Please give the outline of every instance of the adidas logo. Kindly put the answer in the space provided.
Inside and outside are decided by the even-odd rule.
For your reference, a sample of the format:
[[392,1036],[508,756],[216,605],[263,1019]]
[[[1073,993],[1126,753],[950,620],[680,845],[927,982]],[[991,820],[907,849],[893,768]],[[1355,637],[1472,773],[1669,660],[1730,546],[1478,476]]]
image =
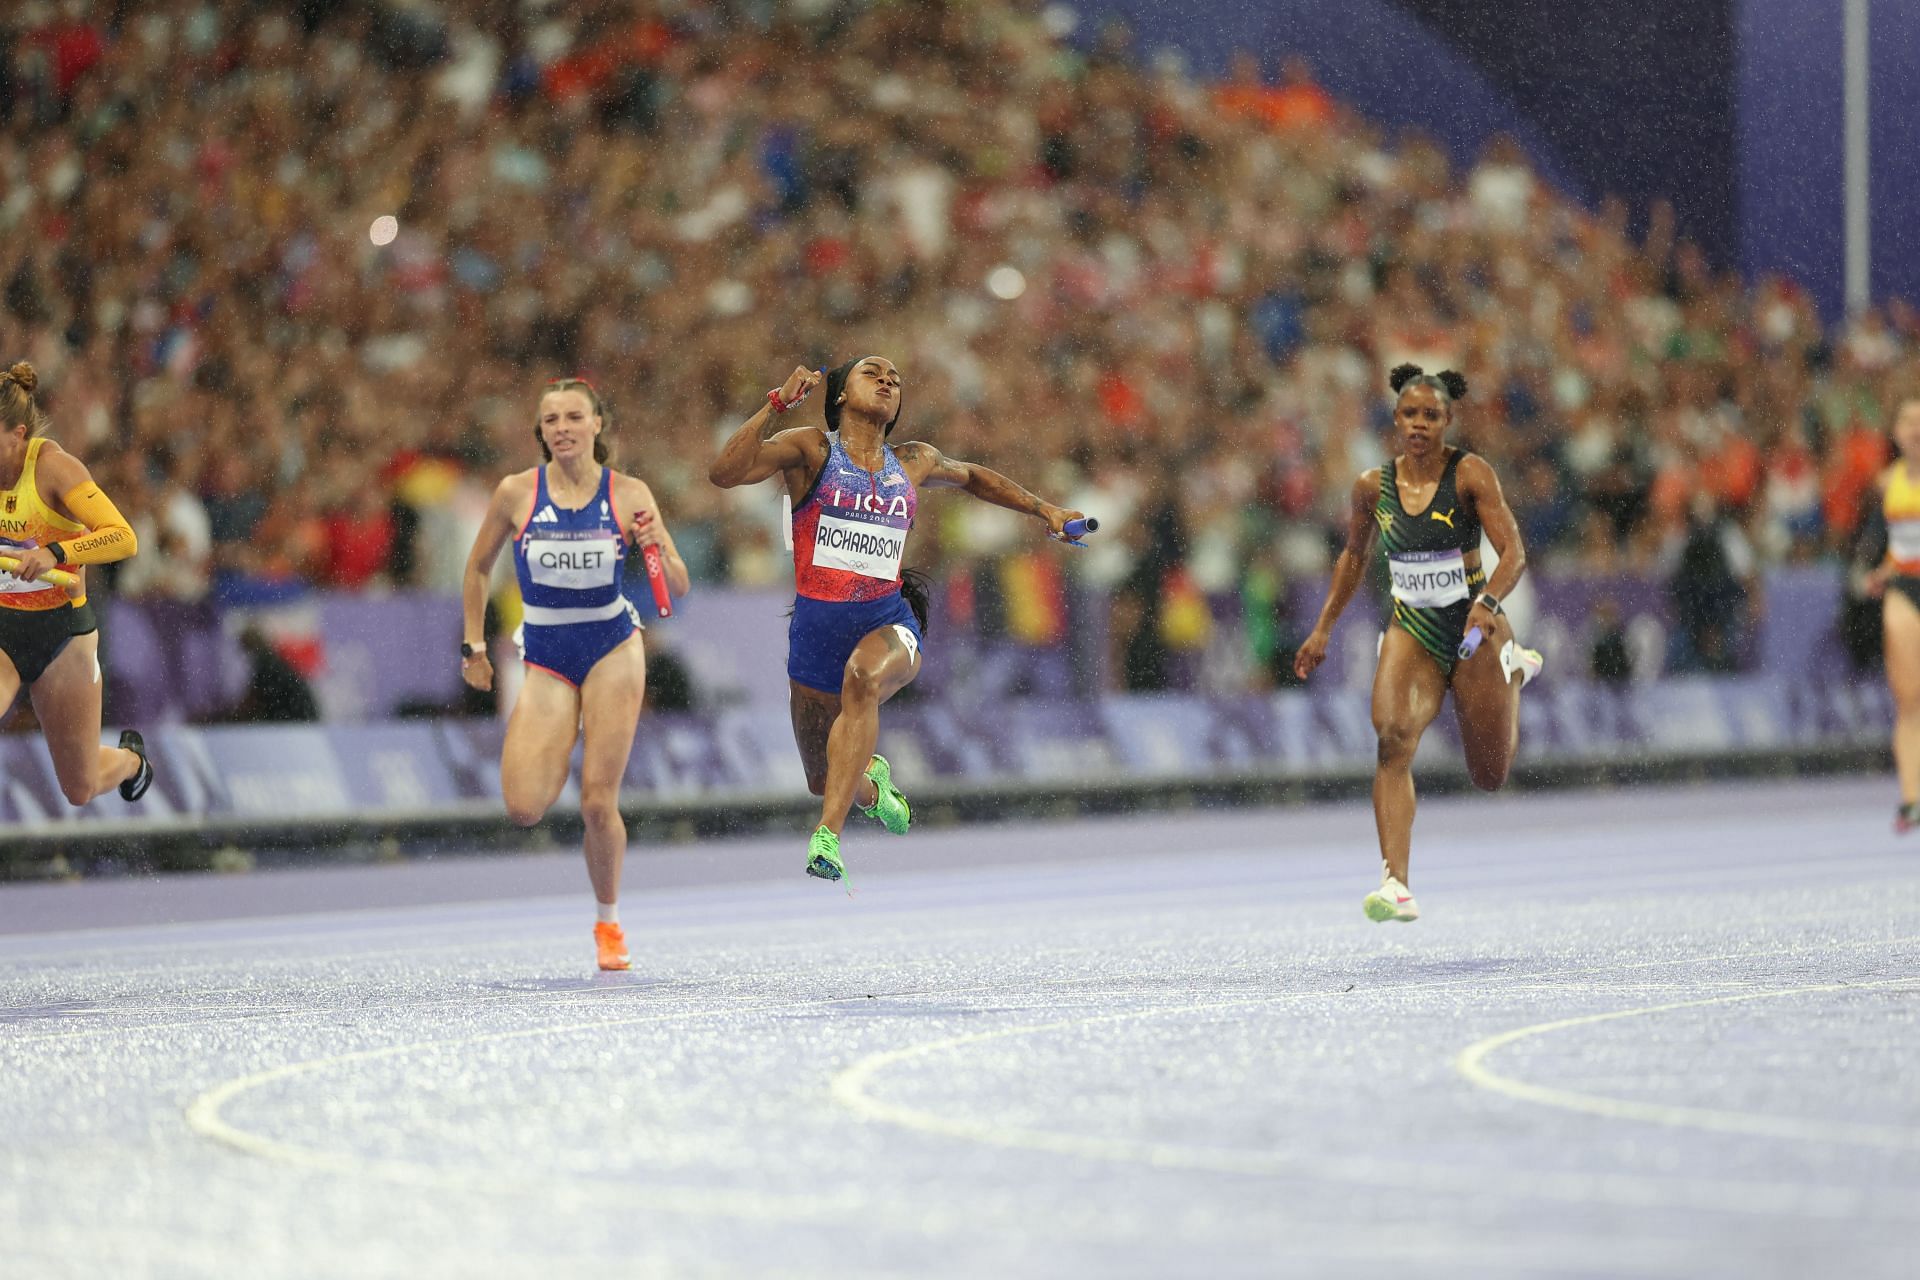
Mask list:
[[550,504],[542,508],[532,519],[531,523],[559,523],[559,517]]

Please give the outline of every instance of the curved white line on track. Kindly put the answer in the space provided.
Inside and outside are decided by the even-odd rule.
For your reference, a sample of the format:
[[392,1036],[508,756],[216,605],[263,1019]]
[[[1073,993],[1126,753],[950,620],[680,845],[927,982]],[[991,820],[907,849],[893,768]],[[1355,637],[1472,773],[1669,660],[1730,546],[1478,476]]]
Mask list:
[[1473,1043],[1455,1058],[1455,1069],[1469,1082],[1498,1094],[1526,1102],[1608,1118],[1749,1136],[1920,1151],[1920,1131],[1840,1121],[1823,1121],[1750,1112],[1623,1099],[1525,1082],[1496,1072],[1484,1063],[1495,1052],[1519,1041],[1581,1027],[1684,1010],[1803,995],[1890,988],[1920,982],[1920,974],[1891,979],[1795,987],[1703,998],[1554,1020],[1507,1031]]
[[[1312,1177],[1452,1193],[1467,1185],[1504,1184],[1508,1193],[1576,1203],[1609,1203],[1638,1207],[1690,1206],[1746,1215],[1788,1214],[1844,1220],[1859,1214],[1861,1196],[1851,1189],[1788,1183],[1666,1178],[1626,1173],[1586,1174],[1539,1170],[1499,1171],[1442,1166],[1387,1166],[1373,1160],[1216,1147],[1138,1139],[1117,1139],[949,1116],[876,1098],[868,1089],[875,1077],[892,1066],[980,1044],[1123,1021],[1333,996],[1346,991],[1318,991],[1142,1009],[953,1036],[868,1055],[837,1074],[829,1086],[834,1100],[857,1116],[911,1131],[991,1146],[1159,1168],[1247,1175]],[[1821,990],[1860,989],[1917,981],[1909,978],[1754,993],[1660,1006],[1676,1008]],[[1623,971],[1695,963],[1735,957],[1703,956],[1558,971],[1573,974]],[[1459,987],[1480,979],[1409,984],[1381,991]],[[1516,983],[1551,976],[1552,972],[1512,975]],[[1885,946],[1916,940],[1886,939]],[[1603,1017],[1632,1016],[1637,1010]]]
[[494,1194],[524,1192],[550,1196],[556,1184],[566,1186],[569,1196],[599,1200],[630,1209],[639,1204],[683,1213],[758,1219],[817,1220],[822,1213],[851,1212],[861,1207],[845,1193],[812,1192],[784,1196],[717,1188],[700,1188],[602,1179],[564,1178],[535,1170],[522,1178],[492,1170],[468,1172],[421,1163],[325,1150],[277,1140],[239,1127],[224,1118],[223,1109],[231,1100],[253,1089],[344,1065],[401,1057],[412,1053],[734,1013],[765,1013],[865,1000],[864,996],[764,1004],[750,1009],[681,1010],[620,1019],[599,1019],[374,1048],[296,1062],[228,1080],[200,1094],[186,1107],[185,1120],[191,1131],[249,1155],[314,1172],[367,1177],[413,1187]]

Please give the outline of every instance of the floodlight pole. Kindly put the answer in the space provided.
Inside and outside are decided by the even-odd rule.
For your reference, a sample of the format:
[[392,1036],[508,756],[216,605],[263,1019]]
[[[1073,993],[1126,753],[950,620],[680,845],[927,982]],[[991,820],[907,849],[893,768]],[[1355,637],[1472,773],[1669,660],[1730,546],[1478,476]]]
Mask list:
[[1848,313],[1855,316],[1871,305],[1869,91],[1869,0],[1844,0],[1844,110],[1845,294]]

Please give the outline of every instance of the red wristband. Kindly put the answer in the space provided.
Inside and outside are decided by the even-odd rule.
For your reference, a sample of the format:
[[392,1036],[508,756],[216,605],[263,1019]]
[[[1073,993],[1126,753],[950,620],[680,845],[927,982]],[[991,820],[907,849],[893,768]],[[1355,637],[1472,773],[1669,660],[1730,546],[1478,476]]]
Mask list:
[[784,414],[791,406],[781,398],[779,388],[770,390],[767,394],[768,401],[776,414]]

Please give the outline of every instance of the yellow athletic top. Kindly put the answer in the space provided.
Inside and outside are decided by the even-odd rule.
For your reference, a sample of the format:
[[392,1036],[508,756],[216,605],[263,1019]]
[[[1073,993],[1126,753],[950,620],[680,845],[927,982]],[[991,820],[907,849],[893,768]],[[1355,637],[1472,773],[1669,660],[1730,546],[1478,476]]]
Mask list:
[[1883,498],[1883,506],[1888,538],[1888,558],[1897,574],[1904,576],[1920,576],[1920,483],[1909,478],[1907,465],[1897,462],[1889,470]]
[[[89,532],[87,526],[56,513],[40,496],[36,474],[38,457],[45,438],[30,439],[20,477],[11,488],[0,490],[0,555],[6,555],[10,548],[24,549],[44,546],[51,541],[66,541]],[[66,588],[22,581],[10,574],[0,570],[0,608],[31,611],[85,604],[84,579],[77,595],[69,596]],[[69,560],[57,566],[64,571],[76,572],[78,567]]]

